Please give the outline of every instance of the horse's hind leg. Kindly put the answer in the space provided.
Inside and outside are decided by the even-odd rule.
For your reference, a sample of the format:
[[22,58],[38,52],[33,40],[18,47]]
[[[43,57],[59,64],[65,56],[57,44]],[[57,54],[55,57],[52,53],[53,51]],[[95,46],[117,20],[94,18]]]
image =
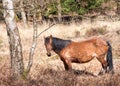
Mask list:
[[103,74],[107,72],[107,67],[108,63],[107,62],[104,58],[105,58],[105,55],[101,55],[103,56],[97,57],[97,58],[100,62],[102,65],[103,70],[101,70],[99,74]]

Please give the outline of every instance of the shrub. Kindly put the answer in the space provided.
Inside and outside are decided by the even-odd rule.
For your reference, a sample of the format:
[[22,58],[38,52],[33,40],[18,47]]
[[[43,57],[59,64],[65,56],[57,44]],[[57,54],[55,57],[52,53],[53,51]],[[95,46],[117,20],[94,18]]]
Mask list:
[[98,29],[93,28],[89,30],[87,30],[86,35],[89,36],[99,35],[103,35],[107,33],[107,32],[106,28],[96,28]]

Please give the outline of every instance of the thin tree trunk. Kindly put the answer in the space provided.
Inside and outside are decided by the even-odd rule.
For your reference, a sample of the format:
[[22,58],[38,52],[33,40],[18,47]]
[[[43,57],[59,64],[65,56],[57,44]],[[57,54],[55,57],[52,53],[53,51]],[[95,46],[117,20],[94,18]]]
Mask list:
[[3,0],[4,13],[4,17],[6,25],[7,34],[8,36],[10,49],[11,63],[12,72],[14,76],[14,77],[18,78],[23,74],[24,68],[23,59],[22,52],[22,48],[21,41],[17,25],[16,24],[14,16],[15,17],[14,11],[13,4],[12,0]]
[[119,16],[120,14],[120,0],[118,0],[117,3],[117,12]]
[[20,0],[20,4],[21,12],[23,23],[25,28],[27,28],[27,23],[26,14],[24,10],[23,0]]
[[61,5],[60,0],[58,0],[58,8],[57,6],[58,10],[58,19],[60,23],[62,21],[61,16]]
[[[27,68],[27,71],[25,72],[29,73],[31,69],[31,67],[33,63],[33,57],[36,46],[37,42],[37,28],[36,15],[36,9],[35,9],[34,9],[33,19],[33,27],[34,31],[33,36],[33,41],[32,46],[30,50],[29,56],[29,60]],[[36,3],[35,0],[34,1],[34,7],[35,8],[35,3]]]

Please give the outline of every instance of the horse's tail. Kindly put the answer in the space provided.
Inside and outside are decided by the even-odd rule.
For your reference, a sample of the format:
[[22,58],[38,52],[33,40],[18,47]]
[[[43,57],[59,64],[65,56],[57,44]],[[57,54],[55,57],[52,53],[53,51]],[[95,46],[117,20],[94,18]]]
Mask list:
[[107,64],[108,62],[109,71],[113,71],[113,64],[112,51],[112,46],[111,45],[107,40],[107,44],[109,48],[108,47],[107,56]]

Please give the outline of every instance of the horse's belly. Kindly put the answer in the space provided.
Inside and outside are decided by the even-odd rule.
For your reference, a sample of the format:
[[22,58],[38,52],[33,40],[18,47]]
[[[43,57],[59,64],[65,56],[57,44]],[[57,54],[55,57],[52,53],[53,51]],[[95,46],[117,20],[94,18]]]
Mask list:
[[84,57],[78,58],[78,61],[81,63],[83,63],[91,61],[93,58],[92,56],[87,56],[89,57]]
[[85,53],[79,54],[75,56],[76,58],[76,60],[77,58],[79,62],[82,63],[88,62],[94,58],[95,57],[97,57],[97,54],[93,52],[87,52],[89,53]]

